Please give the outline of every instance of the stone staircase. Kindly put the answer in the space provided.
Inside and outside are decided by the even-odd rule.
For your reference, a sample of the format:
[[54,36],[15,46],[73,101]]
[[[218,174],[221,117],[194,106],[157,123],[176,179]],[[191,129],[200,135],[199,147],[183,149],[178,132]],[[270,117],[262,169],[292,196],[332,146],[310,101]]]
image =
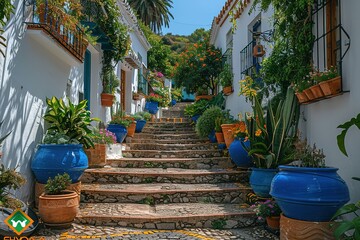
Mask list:
[[168,110],[172,117],[160,119],[156,122],[147,123],[142,133],[136,134],[128,146],[130,150],[123,151],[124,158],[107,160],[106,168],[88,169],[82,177],[81,209],[77,218],[78,222],[88,224],[157,229],[206,228],[236,228],[247,227],[254,224],[255,220],[254,213],[242,204],[245,200],[246,196],[251,190],[248,185],[248,175],[247,170],[235,169],[229,159],[218,150],[216,144],[211,144],[205,139],[200,139],[189,122],[174,113],[179,111]]

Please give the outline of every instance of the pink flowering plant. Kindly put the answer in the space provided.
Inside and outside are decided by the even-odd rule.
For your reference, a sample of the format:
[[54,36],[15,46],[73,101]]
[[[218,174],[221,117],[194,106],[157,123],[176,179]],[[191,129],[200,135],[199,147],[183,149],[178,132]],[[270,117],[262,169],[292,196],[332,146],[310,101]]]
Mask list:
[[105,129],[94,129],[92,134],[91,137],[94,143],[101,144],[115,144],[116,142],[116,138],[115,134]]
[[252,206],[252,207],[254,211],[258,217],[259,220],[264,219],[267,217],[278,216],[280,216],[281,212],[282,212],[275,200],[270,200],[270,199],[263,202],[259,202],[256,204]]

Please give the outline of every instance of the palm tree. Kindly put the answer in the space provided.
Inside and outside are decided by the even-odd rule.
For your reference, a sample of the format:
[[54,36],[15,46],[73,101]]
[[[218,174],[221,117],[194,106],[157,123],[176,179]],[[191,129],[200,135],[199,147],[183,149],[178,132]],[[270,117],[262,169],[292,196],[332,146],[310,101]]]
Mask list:
[[139,18],[143,21],[145,25],[149,26],[154,32],[160,32],[162,26],[169,27],[170,16],[173,20],[174,18],[168,9],[172,8],[173,0],[127,0],[131,6],[135,11]]

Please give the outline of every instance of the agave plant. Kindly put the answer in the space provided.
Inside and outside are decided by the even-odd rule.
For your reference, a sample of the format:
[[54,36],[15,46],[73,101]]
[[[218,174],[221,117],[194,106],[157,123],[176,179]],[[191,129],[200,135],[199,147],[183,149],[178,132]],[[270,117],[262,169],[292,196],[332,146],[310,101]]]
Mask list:
[[285,101],[281,101],[275,106],[273,106],[271,101],[269,101],[265,112],[262,107],[258,98],[254,97],[254,115],[246,119],[246,123],[248,130],[251,143],[250,149],[243,144],[243,146],[253,158],[256,167],[261,168],[275,168],[279,165],[283,164],[287,164],[294,161],[295,151],[294,141],[296,136],[299,114],[299,106],[295,96],[293,89],[289,88],[286,97]]
[[46,100],[48,107],[46,114],[44,116],[45,121],[50,124],[47,134],[53,134],[64,135],[68,138],[70,142],[75,140],[84,145],[85,148],[94,147],[94,144],[90,137],[91,132],[92,134],[91,125],[91,121],[100,121],[94,118],[90,118],[90,111],[86,110],[87,100],[82,100],[78,105],[74,105],[68,98],[68,105],[62,99],[58,99],[55,97],[50,98],[52,99],[47,98]]

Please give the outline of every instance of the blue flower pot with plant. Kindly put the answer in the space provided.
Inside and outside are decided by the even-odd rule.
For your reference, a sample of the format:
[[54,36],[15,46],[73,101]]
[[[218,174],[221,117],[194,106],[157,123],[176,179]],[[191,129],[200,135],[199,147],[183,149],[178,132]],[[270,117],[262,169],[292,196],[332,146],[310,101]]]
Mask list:
[[256,195],[260,197],[267,198],[271,197],[270,193],[271,185],[272,181],[278,170],[276,169],[275,169],[274,169],[252,168],[252,171],[250,177],[250,185]]
[[142,132],[142,131],[146,124],[146,121],[144,120],[137,120],[136,123],[136,127],[135,132],[138,133]]
[[147,111],[148,109],[148,112],[152,114],[156,114],[158,112],[159,108],[158,109],[159,104],[158,102],[148,101],[147,103],[146,101],[145,108]]
[[118,143],[122,143],[126,137],[127,133],[127,127],[123,126],[125,125],[117,124],[109,124],[107,128],[107,130],[114,133],[116,137],[116,139]]
[[243,143],[246,147],[250,147],[250,141],[244,141],[244,139],[242,139],[236,138],[230,145],[228,151],[229,149],[229,153],[232,160],[238,167],[243,167],[245,168],[250,167],[252,166],[252,162],[251,157],[248,156],[248,152],[246,151],[242,145]]

